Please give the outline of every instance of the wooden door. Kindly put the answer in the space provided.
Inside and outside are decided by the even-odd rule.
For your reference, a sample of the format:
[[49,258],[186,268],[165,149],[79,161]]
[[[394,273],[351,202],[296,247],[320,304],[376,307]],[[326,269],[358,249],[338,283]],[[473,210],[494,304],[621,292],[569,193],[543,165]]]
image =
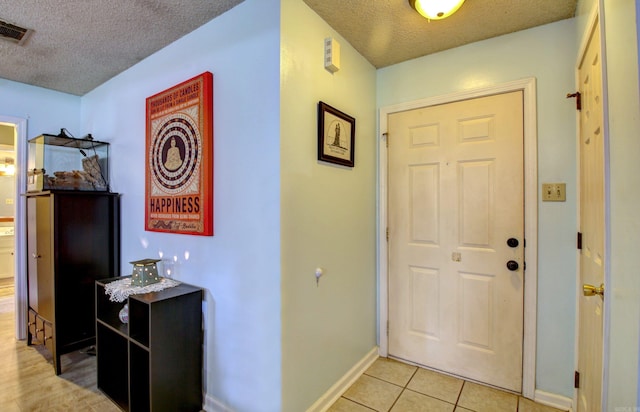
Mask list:
[[28,262],[27,268],[28,272],[28,294],[29,306],[35,310],[49,321],[54,321],[54,294],[52,254],[52,228],[50,200],[49,196],[34,196],[27,198],[27,240]]
[[[581,96],[580,127],[579,135],[580,143],[580,229],[582,240],[582,247],[580,251],[580,277],[579,288],[588,285],[598,288],[604,285],[604,271],[606,259],[605,247],[604,148],[604,127],[602,101],[601,49],[598,22],[592,28],[586,48],[578,67],[579,87]],[[590,411],[601,410],[603,365],[602,361],[603,345],[603,299],[602,295],[588,293],[590,297],[581,293],[578,304],[579,317],[578,356],[578,371],[580,375],[580,382],[578,392],[578,411]]]
[[507,93],[391,114],[389,118],[389,355],[517,392],[522,386],[523,304],[524,269],[523,119],[523,96],[521,91]]

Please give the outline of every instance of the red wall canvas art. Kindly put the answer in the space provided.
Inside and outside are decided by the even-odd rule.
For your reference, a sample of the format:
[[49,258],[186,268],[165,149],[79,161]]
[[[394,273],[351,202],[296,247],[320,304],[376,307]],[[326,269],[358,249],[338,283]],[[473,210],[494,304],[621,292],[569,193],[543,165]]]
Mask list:
[[146,151],[145,230],[163,232],[208,236],[213,236],[213,76],[209,71],[168,89],[146,99]]

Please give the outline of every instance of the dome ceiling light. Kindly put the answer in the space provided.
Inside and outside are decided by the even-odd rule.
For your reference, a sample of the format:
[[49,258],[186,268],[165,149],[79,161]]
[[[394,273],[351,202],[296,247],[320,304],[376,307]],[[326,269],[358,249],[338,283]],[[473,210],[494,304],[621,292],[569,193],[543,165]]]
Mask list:
[[421,15],[429,20],[439,20],[448,17],[457,11],[461,7],[465,0],[409,0],[410,5]]

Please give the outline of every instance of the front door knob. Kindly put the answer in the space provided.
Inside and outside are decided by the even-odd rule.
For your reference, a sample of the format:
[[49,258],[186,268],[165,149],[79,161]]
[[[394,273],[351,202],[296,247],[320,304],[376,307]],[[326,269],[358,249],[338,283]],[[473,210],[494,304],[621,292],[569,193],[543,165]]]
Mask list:
[[588,284],[584,284],[583,287],[583,295],[586,296],[590,296],[599,295],[604,298],[604,284],[602,284],[598,287]]
[[518,270],[519,266],[518,262],[511,260],[509,261],[508,261],[506,265],[509,271],[514,271]]

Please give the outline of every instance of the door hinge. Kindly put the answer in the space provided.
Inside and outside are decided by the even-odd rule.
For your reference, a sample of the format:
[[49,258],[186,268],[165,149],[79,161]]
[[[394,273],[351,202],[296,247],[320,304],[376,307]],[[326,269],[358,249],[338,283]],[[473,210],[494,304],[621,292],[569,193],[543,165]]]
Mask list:
[[389,239],[389,229],[387,226],[386,231],[386,240],[388,243]]
[[568,93],[566,97],[567,98],[576,98],[576,110],[581,111],[581,93],[578,91],[574,93]]
[[574,376],[574,388],[576,389],[580,388],[580,373],[577,371],[575,371]]
[[382,134],[383,138],[385,141],[386,146],[388,149],[389,144],[388,137],[388,133],[386,132]]
[[583,233],[579,232],[577,234],[577,248],[578,250],[582,250],[582,234]]
[[386,335],[388,338],[389,334],[389,320],[387,320],[386,325]]

